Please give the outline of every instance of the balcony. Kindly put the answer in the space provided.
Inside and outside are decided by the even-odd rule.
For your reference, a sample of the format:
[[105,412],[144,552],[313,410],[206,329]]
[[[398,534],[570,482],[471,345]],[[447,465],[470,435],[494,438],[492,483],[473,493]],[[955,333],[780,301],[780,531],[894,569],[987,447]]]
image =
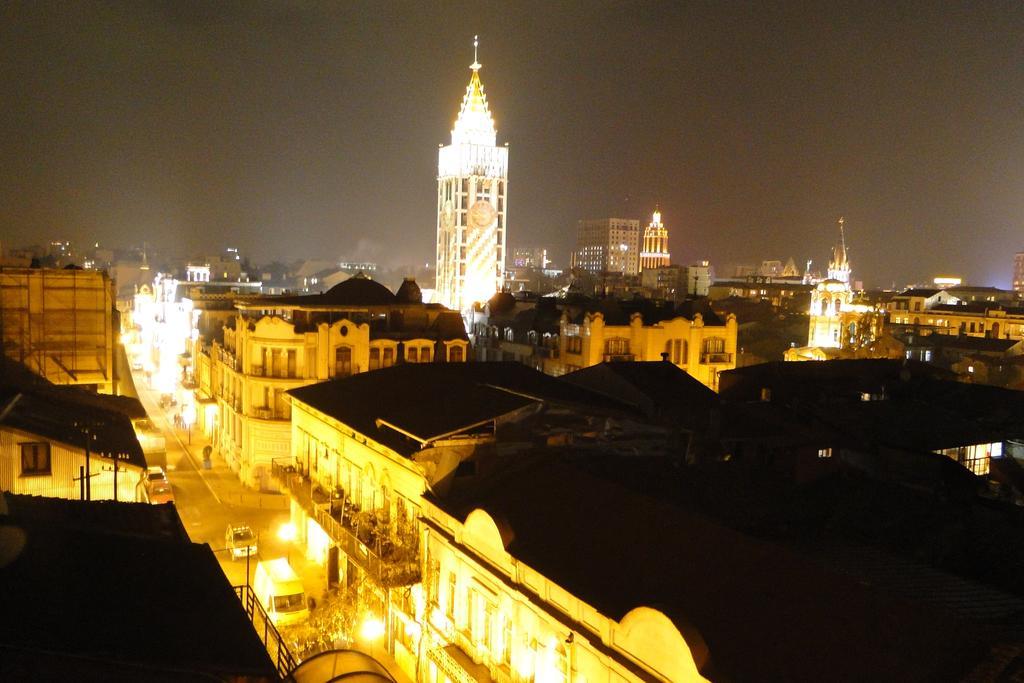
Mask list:
[[413,585],[421,581],[417,534],[414,529],[393,531],[392,526],[382,521],[379,514],[371,511],[362,511],[343,497],[332,496],[298,471],[292,458],[283,458],[272,461],[272,474],[289,494],[325,531],[332,540],[354,564],[358,566],[381,587],[389,588]]
[[701,354],[701,364],[729,364],[733,362],[733,354],[725,352],[705,352]]
[[635,355],[627,353],[614,353],[610,354],[604,354],[603,357],[604,362],[631,362],[635,360]]

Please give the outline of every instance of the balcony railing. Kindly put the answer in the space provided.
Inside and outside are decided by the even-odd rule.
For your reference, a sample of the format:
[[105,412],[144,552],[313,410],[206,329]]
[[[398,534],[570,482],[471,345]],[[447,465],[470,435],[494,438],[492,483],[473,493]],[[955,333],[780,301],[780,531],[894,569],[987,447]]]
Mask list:
[[389,588],[411,585],[421,582],[417,534],[390,534],[386,525],[378,523],[374,514],[360,513],[357,506],[350,505],[342,498],[334,498],[301,473],[292,458],[281,458],[272,460],[272,474],[298,503],[322,528],[347,557],[382,587]]
[[624,353],[617,354],[604,354],[603,359],[606,362],[630,362],[635,360],[634,354]]
[[288,649],[277,629],[268,617],[264,608],[259,601],[251,587],[247,585],[239,585],[233,587],[241,603],[255,630],[261,639],[282,680],[286,680],[295,669],[298,663]]
[[728,364],[732,362],[733,354],[725,352],[704,352],[701,356],[701,363],[706,364]]

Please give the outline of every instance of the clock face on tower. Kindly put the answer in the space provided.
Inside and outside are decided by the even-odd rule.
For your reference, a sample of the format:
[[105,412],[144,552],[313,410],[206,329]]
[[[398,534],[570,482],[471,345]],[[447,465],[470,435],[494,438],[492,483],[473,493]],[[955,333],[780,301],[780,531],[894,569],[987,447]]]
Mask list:
[[481,228],[485,228],[490,226],[495,221],[496,213],[490,202],[483,200],[477,200],[470,208],[468,214],[469,224],[474,227]]

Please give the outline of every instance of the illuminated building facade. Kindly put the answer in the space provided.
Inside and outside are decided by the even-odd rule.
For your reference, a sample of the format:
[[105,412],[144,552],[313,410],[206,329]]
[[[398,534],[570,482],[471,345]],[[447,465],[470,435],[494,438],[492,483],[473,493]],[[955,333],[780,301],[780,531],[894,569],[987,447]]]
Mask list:
[[655,210],[651,223],[645,228],[643,240],[643,249],[640,255],[640,271],[661,267],[666,267],[670,265],[670,255],[668,241],[668,232],[661,220],[662,215],[660,210]]
[[[424,683],[467,681],[705,681],[699,670],[708,660],[706,644],[667,613],[637,604],[622,613],[600,608],[555,579],[548,564],[531,563],[509,551],[504,520],[481,505],[466,511],[447,500],[494,454],[501,428],[518,423],[525,430],[549,401],[540,397],[554,385],[565,396],[563,384],[516,364],[474,363],[455,373],[450,366],[397,368],[290,391],[293,457],[274,470],[290,497],[291,517],[307,559],[325,565],[329,582],[350,593],[357,646],[385,651],[409,679]],[[444,410],[423,413],[418,402],[402,398],[414,386],[418,396],[443,397]],[[310,497],[310,481],[330,498]]]
[[1024,292],[1024,252],[1019,252],[1015,254],[1014,259],[1013,290],[1017,292]]
[[462,311],[502,290],[505,270],[508,182],[508,148],[496,145],[496,130],[479,75],[480,65],[475,56],[470,81],[451,135],[451,144],[440,148],[438,154],[438,168],[436,301],[450,308]]
[[117,331],[114,327],[114,295],[112,282],[106,272],[76,268],[47,269],[39,268],[2,268],[0,272],[0,332],[6,357],[23,364],[37,374],[56,384],[78,385],[103,393],[117,393],[114,359]]
[[437,304],[424,304],[417,284],[407,279],[397,293],[364,276],[353,277],[322,294],[281,297],[236,298],[234,305],[236,312],[222,329],[206,338],[196,335],[195,358],[196,403],[203,407],[196,416],[201,426],[245,484],[261,488],[268,486],[272,459],[289,455],[290,431],[290,407],[284,396],[288,390],[333,378],[339,378],[404,363],[465,362],[468,358],[468,340],[460,315]]
[[889,348],[872,350],[882,331],[884,316],[873,305],[858,302],[851,287],[851,269],[845,242],[844,218],[838,220],[839,235],[827,268],[827,278],[816,283],[812,290],[809,311],[808,346],[788,349],[783,356],[787,360],[819,360],[829,358],[852,357],[856,354],[889,354]]
[[638,275],[640,270],[640,221],[635,219],[613,218],[582,220],[578,221],[576,246],[572,254],[572,268],[587,271],[595,274],[610,273],[633,276]]
[[738,328],[735,316],[731,314],[722,322],[710,311],[686,316],[682,314],[649,323],[638,313],[631,315],[628,322],[607,321],[602,312],[585,313],[578,320],[563,314],[558,339],[558,352],[545,359],[544,372],[557,376],[604,362],[668,360],[711,389],[717,390],[719,373],[736,367],[737,334]]

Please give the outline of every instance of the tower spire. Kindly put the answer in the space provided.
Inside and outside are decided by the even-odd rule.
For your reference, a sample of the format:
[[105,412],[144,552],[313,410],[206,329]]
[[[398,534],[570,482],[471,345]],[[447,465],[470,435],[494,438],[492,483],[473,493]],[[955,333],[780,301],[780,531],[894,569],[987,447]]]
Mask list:
[[470,67],[474,72],[479,70],[482,65],[478,61],[478,35],[475,35],[473,43],[474,49],[474,60]]

